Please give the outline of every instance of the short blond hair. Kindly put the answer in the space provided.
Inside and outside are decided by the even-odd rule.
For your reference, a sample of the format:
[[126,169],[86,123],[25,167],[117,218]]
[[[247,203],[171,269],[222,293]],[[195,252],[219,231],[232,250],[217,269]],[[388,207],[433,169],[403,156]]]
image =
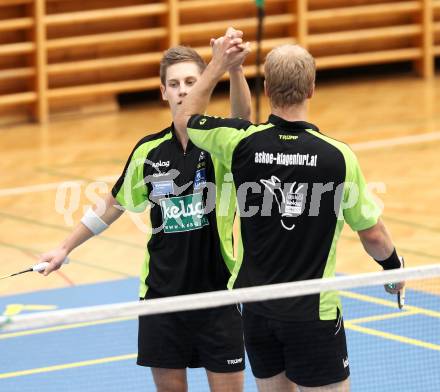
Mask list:
[[166,74],[168,67],[175,64],[185,62],[191,62],[195,63],[198,67],[202,74],[206,67],[206,62],[202,58],[195,50],[190,47],[179,45],[168,49],[165,51],[160,63],[160,79],[162,84],[165,85],[166,83]]
[[273,106],[281,108],[299,104],[309,98],[314,87],[316,72],[316,66],[315,61],[311,54],[305,49],[297,45],[282,45],[271,50],[267,55],[264,67],[266,86],[269,98]]

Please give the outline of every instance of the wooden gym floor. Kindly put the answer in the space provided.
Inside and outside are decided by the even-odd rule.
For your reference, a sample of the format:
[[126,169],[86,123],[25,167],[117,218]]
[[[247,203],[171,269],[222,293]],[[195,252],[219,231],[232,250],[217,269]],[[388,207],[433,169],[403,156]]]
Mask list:
[[[385,205],[383,217],[399,250],[406,258],[408,267],[440,262],[440,186],[440,75],[430,82],[411,76],[405,75],[318,82],[316,95],[311,105],[309,121],[317,124],[325,134],[349,143],[356,152],[368,182],[384,184],[375,192]],[[85,193],[108,192],[121,171],[133,146],[145,134],[165,127],[171,122],[167,106],[160,104],[149,104],[115,113],[90,117],[58,119],[48,126],[24,125],[0,129],[0,275],[26,268],[34,263],[39,253],[52,249],[69,233],[71,222],[77,222],[82,215],[84,205],[91,204],[91,199]],[[130,217],[125,215],[100,237],[93,239],[71,254],[73,264],[46,278],[35,273],[0,281],[0,296],[8,294],[137,276],[144,256],[145,236],[134,224]],[[378,266],[365,254],[355,234],[346,226],[338,248],[338,272],[351,274],[378,270]],[[227,95],[217,94],[208,110],[209,114],[228,115]],[[76,191],[68,192],[68,199],[56,207],[57,186],[64,181],[75,181]],[[98,189],[89,184],[98,179],[107,180]],[[67,220],[61,212],[66,210],[72,212]],[[263,104],[265,111],[263,119],[268,115],[267,105]]]

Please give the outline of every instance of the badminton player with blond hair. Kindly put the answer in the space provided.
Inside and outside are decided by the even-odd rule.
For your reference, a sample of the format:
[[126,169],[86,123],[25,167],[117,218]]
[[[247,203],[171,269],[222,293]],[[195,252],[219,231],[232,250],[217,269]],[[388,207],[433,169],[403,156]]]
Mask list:
[[[243,119],[225,119],[204,115],[212,91],[226,68],[241,63],[249,50],[237,51],[231,38],[221,37],[213,44],[213,57],[206,70],[177,113],[175,123],[178,132],[209,152],[231,170],[237,194],[243,243],[243,258],[236,263],[234,287],[245,287],[333,277],[335,273],[337,243],[345,220],[358,235],[366,251],[385,269],[398,269],[403,264],[380,217],[381,212],[369,192],[356,156],[348,146],[321,133],[317,126],[307,121],[307,101],[312,98],[315,87],[315,62],[308,50],[296,45],[284,45],[273,49],[267,56],[265,63],[265,92],[271,105],[271,113],[266,123],[255,124]],[[336,291],[307,296],[243,304],[243,320],[246,350],[260,392],[320,391],[344,392],[349,390],[349,365],[340,299]],[[394,295],[404,288],[402,282],[385,288]]]

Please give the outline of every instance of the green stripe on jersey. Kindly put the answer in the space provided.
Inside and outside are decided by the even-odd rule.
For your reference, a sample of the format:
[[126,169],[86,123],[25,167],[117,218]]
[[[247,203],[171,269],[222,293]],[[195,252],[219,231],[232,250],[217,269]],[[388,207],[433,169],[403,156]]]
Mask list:
[[148,287],[146,283],[146,280],[149,274],[150,255],[148,251],[148,243],[150,240],[152,236],[152,230],[148,230],[146,241],[147,241],[147,250],[145,254],[144,261],[141,267],[140,281],[139,292],[139,298],[145,298],[146,295],[148,290]]
[[[338,219],[344,219],[354,231],[364,230],[370,228],[376,224],[381,214],[381,210],[374,200],[372,195],[369,190],[361,170],[356,156],[349,146],[343,143],[330,138],[312,130],[305,130],[315,136],[332,145],[336,148],[343,154],[346,166],[346,172],[342,202]],[[353,200],[355,195],[357,199]]]
[[[224,165],[226,171],[231,171],[232,157],[235,149],[240,142],[254,134],[275,127],[270,123],[266,124],[252,125],[245,129],[240,129],[232,127],[220,127],[208,129],[204,129],[188,128],[188,134],[193,143],[202,149],[210,152],[213,162],[217,162]],[[232,252],[232,240],[228,238],[226,230],[231,227],[230,214],[228,218],[218,221],[218,229],[222,242],[222,253],[228,266],[231,276],[228,283],[228,288],[232,289],[238,275],[243,259],[243,247],[241,235],[241,231],[238,229],[238,235],[234,240],[239,248],[235,258],[228,257],[228,252]],[[224,206],[217,197],[217,206]],[[229,204],[229,215],[233,204]],[[234,193],[234,211],[236,200]],[[232,185],[235,193],[235,184]],[[218,187],[217,176],[216,174],[216,181]],[[239,218],[237,223],[241,224]],[[216,212],[218,217],[219,211]],[[223,246],[230,243],[230,245]]]
[[139,146],[133,153],[131,159],[124,176],[124,181],[115,198],[121,206],[130,211],[135,212],[143,212],[148,204],[148,190],[144,181],[144,174],[143,172],[145,160],[151,151],[162,143],[172,138],[172,133],[170,132],[161,138],[147,141]]
[[216,193],[216,215],[217,229],[220,241],[221,252],[226,265],[231,275],[235,266],[235,261],[233,245],[233,227],[236,205],[236,192],[232,175],[219,160],[214,157],[211,157],[213,164],[215,173]]
[[[131,160],[125,174],[124,181],[115,199],[126,209],[133,212],[143,212],[148,204],[148,190],[144,180],[144,175],[143,171],[145,160],[153,149],[157,147],[162,143],[172,138],[172,133],[170,132],[160,138],[147,141],[142,144],[133,152]],[[146,238],[147,242],[146,252],[141,269],[139,293],[139,298],[145,298],[148,288],[146,282],[149,272],[150,255],[148,251],[148,243],[152,236],[152,230],[149,230]]]
[[265,130],[274,127],[274,125],[269,123],[268,124],[252,125],[245,130],[231,127],[221,127],[208,129],[201,129],[189,128],[187,129],[189,137],[193,143],[203,150],[210,152],[212,156],[220,160],[226,167],[229,171],[231,169],[232,157],[235,149],[241,141],[254,134]]
[[[330,144],[340,151],[344,157],[346,169],[344,183],[343,197],[341,203],[338,214],[338,218],[329,254],[326,263],[323,278],[330,278],[335,276],[336,262],[336,247],[342,230],[344,225],[344,218],[353,230],[361,230],[369,228],[376,224],[380,215],[380,210],[369,193],[363,176],[356,157],[352,150],[344,143],[337,141],[310,129],[305,131]],[[320,294],[320,301],[319,314],[321,320],[332,320],[337,318],[336,308],[342,310],[341,302],[337,291],[329,291]],[[357,184],[359,195],[357,202],[350,208],[342,209],[350,200],[351,184]]]

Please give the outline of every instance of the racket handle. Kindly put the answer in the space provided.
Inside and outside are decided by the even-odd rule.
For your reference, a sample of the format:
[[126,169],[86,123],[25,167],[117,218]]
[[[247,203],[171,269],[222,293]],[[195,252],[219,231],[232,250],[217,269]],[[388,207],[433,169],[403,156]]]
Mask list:
[[405,287],[398,292],[398,305],[399,309],[403,309],[403,308],[405,304]]
[[[32,267],[32,271],[39,272],[44,271],[49,264],[48,262],[42,262],[37,264],[33,266]],[[63,264],[67,264],[69,263],[69,259],[67,257],[63,260]]]
[[[404,309],[403,308],[405,304],[405,285],[398,293],[397,297],[399,310],[400,309]],[[404,268],[405,266],[405,262],[403,257],[401,256],[399,257],[401,264],[401,268]]]

